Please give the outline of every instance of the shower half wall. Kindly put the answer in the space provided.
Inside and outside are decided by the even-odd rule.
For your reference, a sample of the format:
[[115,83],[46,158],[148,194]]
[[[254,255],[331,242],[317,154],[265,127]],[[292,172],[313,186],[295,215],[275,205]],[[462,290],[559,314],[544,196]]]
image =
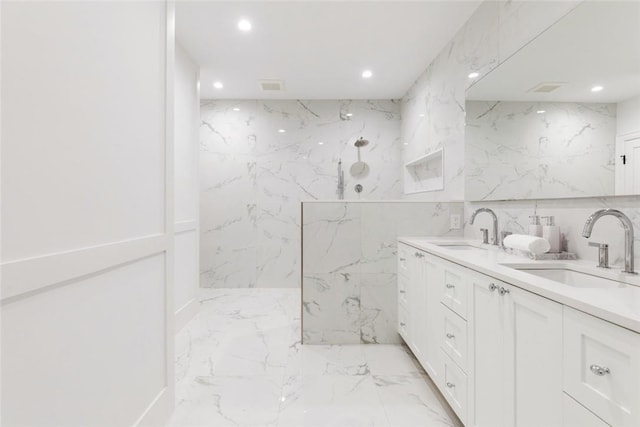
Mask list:
[[[337,199],[337,162],[342,159],[345,172],[345,199],[387,200],[402,198],[401,170],[400,107],[398,100],[326,101],[202,100],[201,105],[200,150],[200,286],[205,287],[236,288],[241,287],[300,287],[300,201]],[[371,142],[360,150],[362,158],[369,166],[368,176],[356,178],[349,176],[349,167],[358,160],[354,142],[362,136]],[[358,182],[364,188],[359,196],[353,189]]]
[[448,203],[408,201],[329,201],[325,202],[303,202],[302,251],[303,255],[302,288],[302,343],[307,344],[377,344],[400,343],[401,339],[397,332],[397,237],[402,236],[435,236],[462,237],[462,229],[450,229],[451,215],[463,215],[463,202]]

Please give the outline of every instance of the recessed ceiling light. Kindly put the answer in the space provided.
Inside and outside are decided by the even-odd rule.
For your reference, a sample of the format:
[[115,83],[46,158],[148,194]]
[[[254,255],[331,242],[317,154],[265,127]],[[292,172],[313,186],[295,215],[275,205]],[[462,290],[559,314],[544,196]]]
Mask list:
[[408,145],[408,142],[406,142],[402,144],[407,145]]
[[354,115],[351,113],[347,113],[346,115],[347,117],[351,117]]
[[468,77],[472,79],[478,77],[479,75],[479,73],[477,72],[473,72],[469,74]]
[[278,132],[280,133],[284,133],[287,132],[283,129],[279,129]]
[[237,111],[235,112],[240,111],[240,108],[236,107],[235,107],[234,106],[233,111]]
[[598,92],[603,90],[603,87],[601,86],[595,86],[591,88],[591,91],[594,92]]
[[364,70],[362,73],[362,77],[366,79],[367,78],[371,78],[373,73],[372,72],[371,70]]
[[218,81],[216,81],[215,83],[214,81],[213,87],[216,89],[222,89],[224,86],[222,82]]
[[318,142],[318,145],[322,145],[325,143],[323,142]]
[[242,20],[238,21],[238,29],[241,29],[239,30],[247,32],[250,31],[252,29],[252,25],[250,21],[246,19],[240,19]]
[[418,117],[422,117],[421,118],[425,116],[426,115],[422,113],[418,115],[420,116]]
[[546,112],[546,110],[537,110],[536,113],[538,114],[542,114]]

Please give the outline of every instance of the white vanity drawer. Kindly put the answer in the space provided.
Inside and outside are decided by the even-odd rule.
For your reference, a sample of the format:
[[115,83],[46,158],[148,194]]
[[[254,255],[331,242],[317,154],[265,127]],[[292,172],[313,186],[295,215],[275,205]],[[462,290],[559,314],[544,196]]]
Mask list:
[[443,377],[442,392],[448,402],[460,419],[466,425],[467,405],[467,376],[446,353],[442,352],[443,368]]
[[563,427],[611,427],[606,423],[579,403],[565,393],[563,393]]
[[442,291],[442,301],[445,305],[465,319],[467,319],[467,306],[468,288],[463,271],[462,273],[463,267],[455,266],[448,263],[444,267],[444,279]]
[[410,343],[409,329],[408,320],[408,312],[406,307],[400,306],[398,310],[398,323],[397,328],[398,332],[408,345]]
[[444,320],[443,325],[442,348],[460,368],[466,371],[467,367],[467,322],[445,306],[442,306]]
[[564,330],[564,340],[563,383],[565,392],[605,421],[613,426],[640,426],[640,335],[631,331],[565,306],[563,310]]

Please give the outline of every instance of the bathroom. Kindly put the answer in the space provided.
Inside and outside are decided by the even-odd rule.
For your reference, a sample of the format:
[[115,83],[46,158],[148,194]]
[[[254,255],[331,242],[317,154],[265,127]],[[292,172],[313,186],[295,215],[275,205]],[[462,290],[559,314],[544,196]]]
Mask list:
[[[640,309],[637,277],[622,273],[631,259],[622,220],[610,214],[594,221],[589,238],[583,237],[586,220],[599,209],[619,209],[634,227],[633,244],[640,236],[640,197],[633,169],[640,126],[640,10],[635,2],[508,2],[186,2],[42,3],[3,2],[0,6],[2,54],[2,425],[321,425],[344,426],[492,425],[637,426],[640,420]],[[498,337],[487,332],[499,323],[478,274],[500,280],[491,298],[536,294],[556,315],[548,333],[527,337],[541,311],[515,304],[515,334]],[[500,247],[503,232],[530,235],[532,216],[555,221],[543,232],[557,237],[564,260],[537,259]],[[616,288],[558,291],[519,268],[552,264],[577,266],[595,280],[619,283]],[[587,364],[586,380],[600,395],[570,385],[575,372],[546,358],[566,355],[571,324],[604,332],[573,344],[602,359]],[[312,35],[329,21],[336,34],[327,37],[345,66],[311,60],[313,81],[288,76],[291,59],[327,45]],[[435,270],[469,283],[479,299],[470,294],[465,313],[447,293],[431,298],[429,286],[412,288],[417,273],[426,284]],[[545,375],[519,377],[518,359],[497,351],[516,336],[528,355],[524,367],[552,366]],[[447,325],[467,334],[466,349],[429,339]],[[480,387],[498,378],[514,382],[498,368],[510,365],[519,383],[536,385],[510,394],[507,386]],[[237,48],[206,51],[207,40],[221,40]],[[274,67],[251,74],[253,56]],[[287,43],[269,31],[267,26],[291,30]],[[273,40],[290,49],[261,54]],[[444,325],[431,321],[433,311],[449,313]],[[416,336],[402,327],[419,322],[426,328]],[[510,257],[496,268],[490,255]],[[617,356],[608,368],[605,359],[614,349]],[[610,268],[597,268],[606,252]],[[403,270],[409,256],[420,260]],[[235,62],[231,73],[218,71]]]

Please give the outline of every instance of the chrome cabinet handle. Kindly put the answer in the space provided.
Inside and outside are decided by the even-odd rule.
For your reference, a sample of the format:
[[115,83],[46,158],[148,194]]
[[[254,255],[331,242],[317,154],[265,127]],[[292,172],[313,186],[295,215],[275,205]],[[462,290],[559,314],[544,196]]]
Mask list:
[[407,292],[405,290],[401,290],[399,291],[401,294],[405,294]]
[[494,284],[495,283],[490,283],[489,288],[489,289],[492,293],[494,291],[499,287]]
[[455,288],[455,286],[451,284],[448,283],[444,286],[446,286],[446,288],[450,289]]
[[400,259],[400,261],[404,261],[407,259],[402,257],[398,259]]
[[449,388],[454,388],[455,386],[455,384],[448,382],[447,381],[446,386]]
[[406,326],[406,323],[402,322],[400,322],[400,326]]
[[508,293],[509,293],[511,292],[507,289],[503,287],[500,287],[499,290],[499,294],[502,296]]
[[590,366],[590,369],[592,373],[599,376],[603,376],[610,373],[610,368],[600,366],[595,364]]
[[455,337],[455,335],[453,334],[447,333],[446,336],[448,339],[451,339]]

